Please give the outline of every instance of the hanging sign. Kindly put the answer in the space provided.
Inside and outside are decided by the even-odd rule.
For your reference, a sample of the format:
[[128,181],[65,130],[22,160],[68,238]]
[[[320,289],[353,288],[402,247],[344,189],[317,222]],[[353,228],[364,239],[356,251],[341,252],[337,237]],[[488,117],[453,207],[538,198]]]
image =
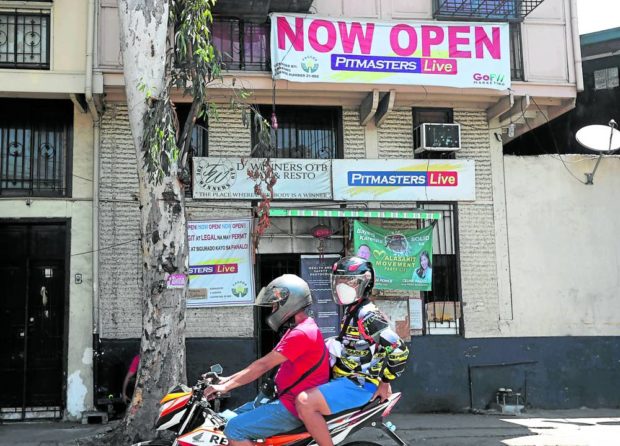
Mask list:
[[207,307],[225,305],[253,304],[254,298],[254,290],[253,267],[251,260],[251,219],[192,221],[187,223],[188,231],[189,255],[189,285],[187,307]]
[[308,284],[310,288],[313,300],[312,308],[315,321],[325,338],[335,336],[339,334],[339,306],[333,301],[331,290],[331,281],[330,277],[333,264],[341,257],[338,255],[325,255],[321,256],[317,255],[301,255],[301,276]]
[[334,200],[370,201],[475,201],[475,162],[471,160],[452,160],[392,159],[388,160],[366,159],[348,160],[333,160],[333,178]]
[[[265,158],[248,158],[244,160],[237,158],[196,157],[193,163],[193,198],[212,199],[260,199],[255,190],[256,183],[248,174],[248,169],[261,171],[264,167]],[[274,199],[331,199],[331,160],[305,159],[293,159],[273,158],[268,162],[273,169],[277,181],[274,187]]]
[[401,230],[387,229],[362,223],[356,220],[354,224],[354,248],[356,252],[371,261],[375,272],[375,289],[386,290],[411,290],[430,291],[432,284],[432,238],[434,226],[429,227],[418,230]]
[[374,84],[426,85],[468,88],[487,88],[503,90],[511,86],[509,30],[509,23],[436,22],[384,22],[326,18],[288,14],[271,14],[271,56],[273,78],[299,82],[332,82]]

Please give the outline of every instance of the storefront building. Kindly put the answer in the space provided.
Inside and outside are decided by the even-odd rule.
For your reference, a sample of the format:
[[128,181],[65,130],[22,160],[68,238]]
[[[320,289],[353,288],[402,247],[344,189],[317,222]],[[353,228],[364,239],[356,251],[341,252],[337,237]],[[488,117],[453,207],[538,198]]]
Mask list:
[[42,418],[62,418],[79,419],[84,411],[93,408],[92,325],[93,290],[96,285],[93,272],[93,186],[97,114],[92,95],[92,53],[87,36],[94,33],[95,3],[55,0],[39,2],[0,1],[0,253],[0,276],[3,284],[0,296],[0,420],[18,420]]
[[[213,35],[228,68],[223,87],[213,88],[212,98],[219,103],[218,115],[201,124],[195,134],[192,189],[187,201],[190,242],[197,263],[192,265],[187,322],[188,380],[194,379],[212,363],[220,362],[227,371],[235,371],[270,349],[275,339],[263,322],[265,316],[250,305],[252,293],[282,273],[308,274],[341,255],[357,252],[354,237],[356,222],[381,228],[393,236],[432,226],[432,290],[384,289],[377,292],[377,304],[389,315],[413,353],[406,374],[394,387],[404,392],[400,411],[486,409],[500,387],[513,387],[534,407],[611,406],[613,395],[602,390],[612,377],[604,361],[598,383],[583,384],[583,373],[566,373],[566,369],[588,369],[590,351],[603,351],[607,362],[613,353],[614,327],[598,336],[580,326],[568,331],[554,324],[543,328],[522,312],[513,292],[507,195],[503,143],[571,109],[581,82],[574,3],[567,0],[532,1],[528,10],[502,10],[488,1],[485,7],[450,9],[449,2],[338,1],[297,2],[294,9],[267,1],[259,21],[255,11],[227,10],[227,1],[219,1]],[[106,97],[101,124],[99,200],[99,244],[108,248],[99,252],[99,297],[96,310],[101,393],[114,389],[139,346],[141,264],[136,164],[127,115],[117,37],[108,33],[116,24],[116,2],[102,0],[99,11],[99,50],[96,76]],[[392,47],[405,54],[418,30],[429,46],[420,49],[420,63],[428,63],[429,79],[407,82],[369,75],[352,78],[350,72],[322,80],[323,56],[340,44],[345,54],[364,53],[370,24],[377,36],[396,36]],[[247,185],[244,165],[268,156],[279,175],[268,228],[255,247],[245,224],[255,225],[258,198]],[[467,40],[466,33],[473,33],[470,56],[491,57],[498,51],[508,70],[502,78],[463,63],[459,72],[448,67],[449,52],[433,59],[432,45],[440,45],[440,37]],[[278,128],[272,132],[272,148],[262,147],[252,120],[227,105],[234,94],[233,77],[252,92],[251,102]],[[233,249],[245,250],[245,260],[235,263],[211,256],[234,233]],[[360,57],[332,55],[331,68],[364,64],[370,73],[374,68]],[[238,280],[216,282],[214,271],[240,273],[242,263],[248,270]],[[333,309],[325,300],[316,317],[333,324]],[[255,389],[247,387],[232,397],[238,402],[250,396]],[[420,187],[411,186],[415,173],[424,175]],[[176,97],[180,114],[189,98]],[[280,60],[269,44],[283,47]],[[386,52],[383,63],[397,63]]]

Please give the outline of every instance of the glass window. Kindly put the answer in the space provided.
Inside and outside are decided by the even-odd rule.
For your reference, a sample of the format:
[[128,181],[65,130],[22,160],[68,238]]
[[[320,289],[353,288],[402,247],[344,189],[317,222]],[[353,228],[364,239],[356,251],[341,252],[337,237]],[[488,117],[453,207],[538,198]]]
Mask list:
[[67,162],[71,159],[73,108],[71,101],[1,99],[0,104],[0,195],[26,195],[30,196],[49,195],[67,195]]
[[229,70],[270,71],[269,25],[256,23],[235,19],[215,18],[212,25],[213,45],[219,51],[223,68]]
[[[255,157],[295,158],[316,159],[327,159],[342,158],[341,124],[342,120],[340,107],[281,106],[277,106],[275,112],[278,125],[276,130],[271,130],[271,147],[264,146],[259,142],[258,129],[254,128],[252,145]],[[259,108],[262,116],[269,120],[272,115],[271,106],[263,106]]]
[[50,39],[50,13],[29,13],[0,11],[0,68],[49,69]]
[[[449,334],[456,335],[462,333],[462,323],[460,297],[460,276],[457,260],[457,239],[456,204],[431,203],[417,203],[420,209],[442,213],[442,218],[436,221],[433,233],[432,278],[432,291],[421,292],[425,308],[425,334]],[[428,226],[434,222],[426,220],[422,226]]]
[[620,85],[619,80],[619,72],[618,67],[613,67],[609,68],[606,68],[594,71],[595,90],[600,90],[616,88]]

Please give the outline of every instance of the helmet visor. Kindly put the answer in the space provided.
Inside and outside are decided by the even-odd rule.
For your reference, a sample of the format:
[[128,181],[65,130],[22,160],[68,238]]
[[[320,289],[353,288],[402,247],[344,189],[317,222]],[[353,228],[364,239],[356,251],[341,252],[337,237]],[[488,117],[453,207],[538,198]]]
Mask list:
[[285,302],[289,295],[289,290],[286,288],[275,287],[271,286],[272,287],[263,287],[256,298],[254,305],[259,306],[267,307],[271,307],[277,303]]
[[331,284],[332,296],[335,302],[340,305],[348,305],[354,303],[362,297],[367,286],[370,280],[369,274],[362,274],[360,275],[332,275],[331,280]]

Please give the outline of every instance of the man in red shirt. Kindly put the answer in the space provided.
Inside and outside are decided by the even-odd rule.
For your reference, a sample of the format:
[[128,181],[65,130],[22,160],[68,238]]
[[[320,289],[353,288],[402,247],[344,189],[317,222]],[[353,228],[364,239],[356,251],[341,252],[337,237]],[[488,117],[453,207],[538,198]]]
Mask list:
[[286,274],[275,279],[260,292],[256,299],[255,305],[272,307],[272,313],[267,319],[268,324],[275,332],[286,330],[280,341],[271,352],[230,377],[222,378],[219,384],[208,387],[204,392],[207,397],[213,394],[229,392],[233,389],[252,382],[276,366],[280,366],[275,377],[278,398],[264,403],[256,400],[246,403],[234,411],[237,415],[230,419],[224,431],[231,446],[245,445],[250,446],[253,440],[264,438],[294,429],[302,425],[295,408],[295,398],[301,392],[329,381],[329,361],[322,335],[314,320],[307,315],[305,310],[313,303],[308,284],[296,275]]

